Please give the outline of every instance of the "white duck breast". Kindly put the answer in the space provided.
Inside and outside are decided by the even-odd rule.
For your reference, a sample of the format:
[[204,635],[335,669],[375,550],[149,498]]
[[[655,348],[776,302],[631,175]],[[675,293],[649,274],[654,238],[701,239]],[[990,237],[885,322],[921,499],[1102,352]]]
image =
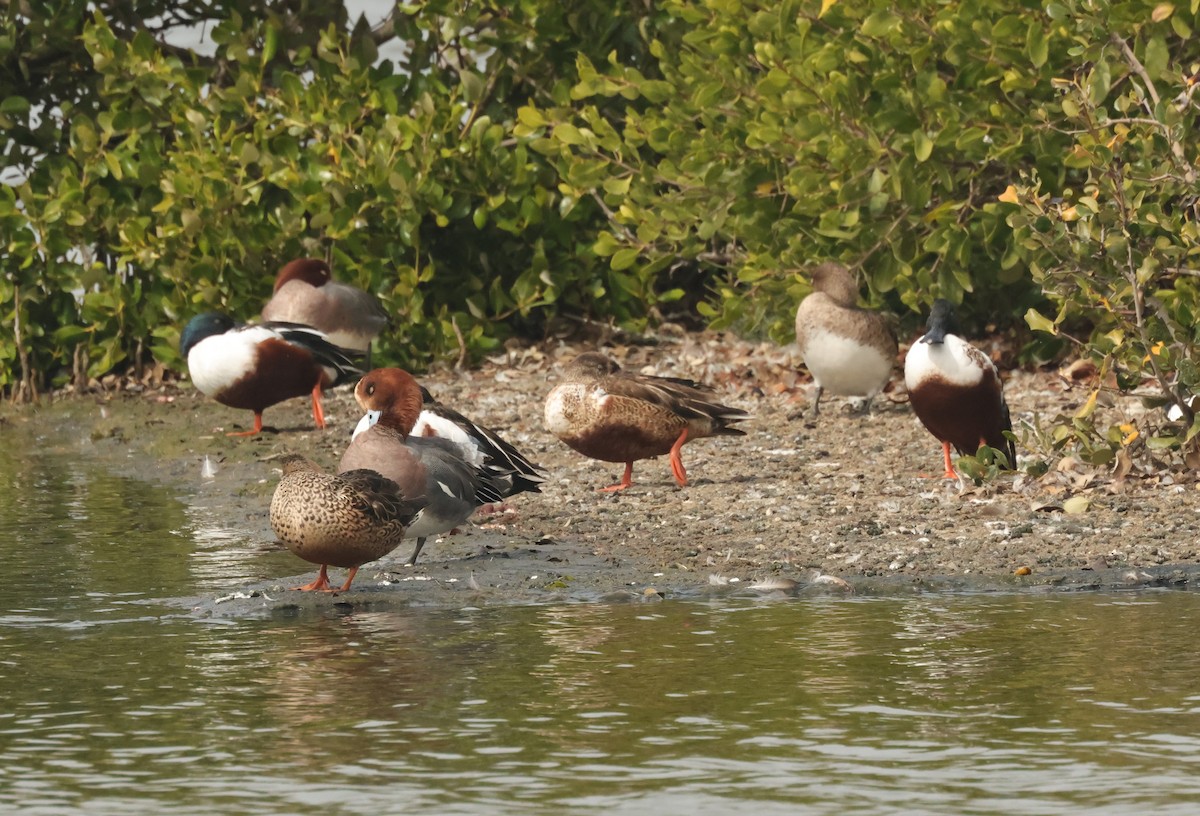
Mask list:
[[987,370],[995,370],[994,364],[987,356],[958,336],[949,334],[941,344],[926,343],[921,338],[910,347],[905,360],[905,384],[910,391],[925,380],[938,379],[957,386],[969,387],[981,382]]
[[892,371],[892,361],[873,347],[822,329],[816,329],[810,336],[804,352],[804,362],[820,387],[833,394],[849,396],[875,396],[886,384]]
[[275,331],[259,326],[251,326],[242,329],[209,336],[199,342],[190,350],[187,360],[190,377],[197,389],[211,397],[241,379],[253,370],[256,362],[258,344],[271,338],[281,339]]
[[[574,432],[581,417],[581,406],[590,396],[587,386],[575,383],[567,383],[555,387],[548,396],[544,408],[544,419],[546,430],[557,436]],[[601,389],[597,389],[601,397],[605,394]]]

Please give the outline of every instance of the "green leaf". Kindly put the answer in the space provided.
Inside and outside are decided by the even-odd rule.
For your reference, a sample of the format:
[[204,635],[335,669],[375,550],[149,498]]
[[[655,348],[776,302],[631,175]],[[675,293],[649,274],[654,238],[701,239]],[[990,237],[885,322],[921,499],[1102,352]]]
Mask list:
[[1029,56],[1031,64],[1036,68],[1040,68],[1047,62],[1049,54],[1049,44],[1044,24],[1041,20],[1035,19],[1030,21],[1026,37],[1026,51]]
[[612,178],[605,179],[603,183],[604,190],[610,194],[621,196],[625,195],[629,190],[632,179],[631,175],[622,177]]
[[884,10],[874,13],[865,19],[860,29],[863,34],[869,37],[883,37],[899,25],[902,20],[899,16],[889,11]]
[[473,102],[477,101],[481,98],[484,88],[484,81],[480,75],[472,71],[464,70],[460,74],[460,78],[464,91],[464,98],[469,102]]
[[546,125],[547,123],[541,112],[537,108],[530,106],[523,106],[517,109],[518,121],[532,129],[540,128]]
[[1107,97],[1111,87],[1111,70],[1106,60],[1100,59],[1096,63],[1087,81],[1088,100],[1094,106],[1101,106]]
[[640,251],[637,247],[620,249],[613,254],[610,263],[611,268],[615,271],[619,271],[627,269],[634,265],[638,259]]
[[1170,57],[1168,49],[1164,39],[1160,36],[1153,36],[1146,44],[1143,64],[1149,76],[1153,79],[1160,79],[1166,77]]
[[1034,308],[1029,308],[1025,314],[1025,320],[1027,324],[1032,330],[1044,332],[1053,335],[1058,335],[1056,323],[1044,316]]
[[934,147],[934,143],[924,131],[916,130],[912,135],[914,150],[914,154],[918,162],[925,162],[931,155]]
[[568,123],[562,123],[555,126],[553,130],[553,137],[558,141],[567,145],[575,146],[584,144],[585,140],[579,129]]
[[648,101],[654,104],[661,104],[669,100],[675,95],[676,91],[675,87],[667,82],[659,80],[647,80],[639,85],[639,90],[642,96]]
[[24,97],[15,95],[5,98],[0,104],[0,113],[8,115],[20,116],[28,113],[31,107],[29,100]]

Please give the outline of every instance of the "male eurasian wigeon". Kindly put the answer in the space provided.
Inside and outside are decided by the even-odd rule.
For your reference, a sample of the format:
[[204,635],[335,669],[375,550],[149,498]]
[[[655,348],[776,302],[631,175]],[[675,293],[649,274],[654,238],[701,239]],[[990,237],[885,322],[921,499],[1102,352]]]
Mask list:
[[416,538],[416,546],[408,563],[414,565],[428,536],[449,531],[466,521],[478,506],[502,500],[503,491],[494,474],[467,461],[456,443],[436,437],[419,437],[410,435],[422,409],[422,392],[416,381],[408,372],[395,368],[382,368],[371,371],[360,380],[355,389],[355,397],[365,412],[378,412],[378,420],[353,438],[339,465],[339,472],[367,467],[396,482],[405,496],[423,496],[427,503],[408,530],[407,537]]
[[1003,452],[1011,469],[1016,465],[1015,444],[1004,434],[1011,431],[1011,421],[998,371],[990,358],[961,337],[953,307],[948,301],[939,298],[933,305],[925,334],[912,344],[905,358],[905,381],[913,409],[921,423],[942,443],[946,478],[956,478],[950,455],[951,444],[963,455],[973,455],[982,444]]
[[617,363],[601,353],[589,352],[578,355],[564,370],[562,381],[549,392],[543,409],[546,429],[580,454],[599,460],[626,463],[622,481],[601,491],[620,491],[631,486],[633,461],[669,454],[672,473],[680,487],[688,484],[679,449],[689,440],[719,435],[745,435],[730,424],[750,417],[745,411],[715,402],[710,389],[691,380],[643,375],[623,371]]
[[340,384],[361,373],[348,351],[331,344],[323,334],[310,327],[287,323],[240,324],[220,313],[203,313],[192,318],[181,333],[180,352],[187,361],[190,377],[199,391],[230,407],[253,410],[254,429],[229,435],[253,435],[262,432],[262,413],[267,407],[291,398],[311,393],[314,422],[318,428],[324,428],[325,423],[320,401],[321,389]]
[[[299,590],[348,591],[360,566],[384,556],[399,546],[408,527],[424,505],[424,500],[404,495],[395,482],[369,469],[352,470],[335,475],[326,474],[304,456],[290,455],[283,458],[283,475],[274,493],[270,508],[270,521],[275,534],[297,556],[320,566],[319,575],[312,583],[293,588]],[[328,581],[327,570],[330,565],[345,568],[350,571],[343,586],[335,589]]]
[[334,280],[329,265],[322,259],[305,258],[294,260],[284,265],[277,274],[273,295],[262,310],[262,319],[270,321],[283,321],[309,325],[323,332],[334,345],[369,354],[372,340],[388,325],[388,315],[374,295],[354,286]]
[[[459,412],[435,399],[425,386],[421,386],[422,410],[411,432],[415,437],[439,437],[455,443],[468,463],[485,469],[491,473],[502,489],[504,498],[523,492],[540,492],[540,486],[546,479],[541,467],[533,463],[493,430],[477,424]],[[358,423],[353,436],[357,436],[377,421],[380,413],[369,410]]]
[[884,315],[857,306],[858,288],[850,270],[840,263],[826,262],[817,266],[812,273],[812,293],[802,300],[796,312],[795,325],[797,344],[817,387],[812,406],[812,416],[818,415],[820,399],[826,391],[836,395],[866,398],[867,402],[885,388],[894,369],[898,350],[897,340]]

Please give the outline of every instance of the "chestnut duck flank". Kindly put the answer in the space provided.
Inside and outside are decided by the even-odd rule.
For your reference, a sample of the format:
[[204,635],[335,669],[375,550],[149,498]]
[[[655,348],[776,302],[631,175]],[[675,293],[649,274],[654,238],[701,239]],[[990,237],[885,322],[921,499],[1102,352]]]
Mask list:
[[375,296],[357,287],[334,280],[329,266],[324,260],[307,258],[294,260],[283,266],[277,274],[273,296],[262,309],[263,320],[292,322],[309,325],[323,332],[335,345],[361,352],[369,352],[372,340],[382,332],[389,322],[388,316]]
[[320,566],[319,576],[311,583],[293,589],[335,591],[328,582],[327,567],[334,566],[350,570],[345,583],[337,591],[348,591],[360,566],[384,556],[399,546],[409,525],[424,505],[423,500],[404,496],[396,483],[369,469],[352,470],[336,475],[325,474],[313,463],[302,456],[290,455],[283,459],[283,475],[273,495],[270,510],[270,521],[275,534],[297,556]]
[[679,449],[689,440],[721,435],[744,435],[744,431],[730,425],[748,418],[747,412],[715,402],[711,390],[691,380],[641,375],[623,371],[617,363],[597,352],[582,353],[564,369],[562,381],[548,394],[543,411],[546,429],[580,454],[603,461],[626,463],[622,482],[601,490],[612,491],[625,489],[632,484],[632,462],[669,453],[671,470],[679,486],[688,484]]
[[826,262],[817,266],[812,273],[812,293],[802,300],[797,310],[795,321],[796,338],[802,357],[814,380],[816,391],[811,410],[814,417],[818,414],[821,397],[826,392],[841,396],[860,397],[870,400],[887,386],[894,368],[898,351],[897,340],[884,314],[857,307],[858,289],[851,271],[840,263]]
[[933,305],[925,334],[912,344],[905,358],[905,381],[913,409],[921,423],[942,443],[946,478],[956,478],[950,452],[951,445],[962,455],[974,455],[982,444],[1003,452],[1011,469],[1016,465],[1015,444],[1004,434],[1011,431],[1011,421],[998,371],[989,357],[961,337],[953,307],[947,300],[938,299]]
[[416,538],[416,545],[408,564],[415,564],[428,536],[449,531],[466,521],[480,505],[501,501],[504,492],[495,475],[482,466],[469,463],[456,443],[435,437],[418,437],[410,435],[423,407],[421,388],[409,373],[397,368],[382,368],[370,372],[361,379],[355,389],[355,397],[364,411],[378,413],[378,421],[353,438],[339,465],[339,472],[367,467],[396,482],[405,496],[422,496],[427,503],[407,531],[407,537]]
[[180,350],[187,362],[190,376],[198,390],[226,406],[254,411],[254,424],[251,430],[229,435],[253,435],[262,432],[262,413],[268,407],[291,398],[311,394],[314,422],[317,428],[325,428],[324,416],[320,401],[321,389],[335,386],[361,374],[350,351],[331,344],[324,334],[308,326],[279,322],[240,324],[224,314],[204,313],[192,318],[181,333]]

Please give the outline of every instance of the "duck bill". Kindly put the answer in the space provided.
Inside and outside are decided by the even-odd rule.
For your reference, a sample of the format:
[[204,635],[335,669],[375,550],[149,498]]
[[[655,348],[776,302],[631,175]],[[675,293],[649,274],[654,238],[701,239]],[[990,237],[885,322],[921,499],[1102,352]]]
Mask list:
[[352,439],[368,429],[373,425],[377,423],[381,415],[380,411],[373,410],[367,412],[358,422],[352,434]]

